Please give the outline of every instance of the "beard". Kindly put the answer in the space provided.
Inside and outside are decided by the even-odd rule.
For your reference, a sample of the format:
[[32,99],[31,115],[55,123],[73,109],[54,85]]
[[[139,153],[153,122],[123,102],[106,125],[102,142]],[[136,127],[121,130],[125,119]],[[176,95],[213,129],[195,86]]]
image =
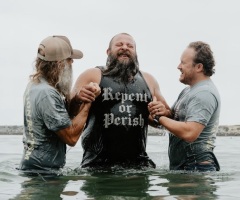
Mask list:
[[[129,51],[124,50],[117,52],[117,55],[112,55],[114,54],[110,53],[107,59],[107,68],[103,73],[103,75],[109,76],[113,77],[116,81],[125,83],[125,84],[130,82],[137,73],[139,70],[137,55],[133,55],[128,52]],[[123,54],[128,56],[128,59],[126,60],[118,60],[118,56],[120,56]]]
[[59,76],[59,81],[57,85],[57,87],[60,93],[61,93],[68,99],[69,99],[72,85],[72,66],[66,63],[65,64],[65,65],[62,71]]
[[194,74],[193,70],[189,71],[184,71],[183,75],[182,73],[179,79],[180,82],[186,85],[190,85],[191,86],[194,82],[196,78]]

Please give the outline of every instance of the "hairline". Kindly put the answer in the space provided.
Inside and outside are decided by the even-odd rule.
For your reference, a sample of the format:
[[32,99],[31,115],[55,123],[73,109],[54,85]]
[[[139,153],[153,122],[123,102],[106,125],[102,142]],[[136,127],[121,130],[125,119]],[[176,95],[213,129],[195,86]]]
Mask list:
[[134,39],[130,34],[126,33],[122,32],[124,33],[120,33],[112,37],[112,39],[110,40],[108,49],[111,49],[112,44],[114,39],[118,36],[121,35],[125,35],[129,36],[133,39],[135,47],[136,49],[136,43]]

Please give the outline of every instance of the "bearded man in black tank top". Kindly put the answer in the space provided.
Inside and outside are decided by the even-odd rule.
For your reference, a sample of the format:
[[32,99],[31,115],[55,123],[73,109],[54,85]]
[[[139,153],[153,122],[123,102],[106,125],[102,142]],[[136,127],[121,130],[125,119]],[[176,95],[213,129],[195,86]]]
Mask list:
[[114,166],[118,166],[126,168],[138,168],[147,167],[156,168],[155,164],[148,156],[146,150],[147,137],[148,129],[148,125],[155,126],[153,118],[149,115],[148,104],[153,100],[159,103],[155,103],[156,111],[156,115],[162,115],[171,117],[171,111],[160,91],[159,85],[153,76],[148,73],[139,70],[139,65],[136,50],[136,45],[133,37],[126,33],[121,33],[116,35],[111,39],[107,53],[108,56],[106,66],[100,66],[86,70],[78,78],[73,89],[71,97],[71,113],[73,116],[82,102],[91,102],[94,95],[90,91],[86,92],[84,85],[90,82],[98,83],[101,89],[101,93],[92,104],[86,124],[84,132],[82,134],[82,145],[84,152],[81,167],[100,168],[106,168]]

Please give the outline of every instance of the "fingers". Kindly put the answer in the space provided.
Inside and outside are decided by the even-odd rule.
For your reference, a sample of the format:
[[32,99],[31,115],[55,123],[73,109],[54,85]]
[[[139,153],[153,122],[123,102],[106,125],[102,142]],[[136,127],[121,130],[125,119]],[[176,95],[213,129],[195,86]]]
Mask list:
[[82,102],[89,103],[95,100],[95,96],[94,93],[84,87],[83,86],[77,94],[76,94],[75,98],[76,98],[80,101]]
[[155,101],[157,102],[153,102],[148,108],[149,111],[151,116],[155,117],[157,115],[164,115],[166,111],[166,108],[164,104],[160,101]]
[[84,85],[75,96],[78,100],[86,103],[90,103],[95,100],[95,99],[101,92],[101,90],[98,84],[96,83],[91,82],[87,85]]
[[157,99],[156,96],[153,96],[153,99],[148,105],[149,108],[153,106],[157,103]]
[[98,84],[96,83],[91,82],[88,84],[94,88],[94,93],[96,97],[101,93],[101,90]]

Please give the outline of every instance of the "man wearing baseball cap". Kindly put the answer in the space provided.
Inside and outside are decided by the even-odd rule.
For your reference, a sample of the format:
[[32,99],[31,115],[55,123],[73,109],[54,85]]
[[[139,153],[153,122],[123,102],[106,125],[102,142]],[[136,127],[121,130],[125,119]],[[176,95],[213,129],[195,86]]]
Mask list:
[[[73,49],[69,40],[67,37],[57,35],[55,36],[50,36],[41,41],[40,46],[39,44],[35,68],[36,66],[36,72],[30,76],[30,81],[24,93],[24,129],[23,138],[24,150],[19,169],[25,172],[33,174],[37,173],[46,174],[59,174],[59,170],[64,167],[66,158],[66,145],[73,146],[76,144],[83,130],[87,118],[91,103],[82,103],[80,108],[73,119],[71,119],[68,113],[68,103],[70,99],[70,92],[72,84],[72,67],[73,59],[80,59],[83,57],[83,53],[79,50]],[[87,95],[91,95],[90,99],[94,100],[100,94],[100,87],[95,83],[90,83],[84,86],[84,91],[92,91]]]

